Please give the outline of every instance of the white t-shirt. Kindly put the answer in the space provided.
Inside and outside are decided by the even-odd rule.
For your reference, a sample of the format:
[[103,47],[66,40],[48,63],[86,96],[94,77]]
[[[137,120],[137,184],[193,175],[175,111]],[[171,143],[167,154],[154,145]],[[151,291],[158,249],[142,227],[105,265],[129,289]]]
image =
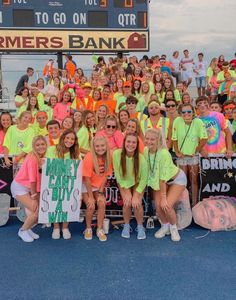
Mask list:
[[175,72],[179,72],[180,70],[180,59],[176,58],[175,58],[172,56],[169,61],[170,61],[172,65]]
[[207,69],[206,63],[203,61],[197,61],[195,65],[194,70],[198,72],[196,73],[195,74],[196,79],[198,77],[206,77]]
[[194,62],[193,58],[189,57],[190,58],[185,58],[185,57],[181,59],[181,63],[185,69],[182,71],[191,72],[193,71]]

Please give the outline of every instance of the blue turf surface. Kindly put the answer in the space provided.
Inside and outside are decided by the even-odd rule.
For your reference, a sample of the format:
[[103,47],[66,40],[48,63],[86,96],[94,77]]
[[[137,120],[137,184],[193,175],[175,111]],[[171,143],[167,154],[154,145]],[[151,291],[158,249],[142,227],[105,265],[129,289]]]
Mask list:
[[209,233],[206,237],[197,239],[196,238],[204,235],[208,232],[198,227],[191,227],[181,232],[182,239],[180,243],[171,242],[169,236],[159,241],[153,237],[154,230],[147,230],[147,240],[137,241],[135,231],[129,241],[120,237],[121,231],[114,231],[109,235],[106,243],[99,242],[96,237],[91,241],[84,240],[82,235],[83,227],[79,224],[71,224],[72,239],[68,241],[62,239],[57,241],[51,240],[51,229],[43,229],[39,226],[34,230],[42,236],[39,240],[28,244],[23,242],[16,236],[20,224],[16,219],[11,219],[6,226],[0,228],[0,299],[115,299],[161,299],[165,300],[192,299],[205,300],[212,299],[216,300],[220,299],[231,300],[236,299],[236,232],[225,232]]

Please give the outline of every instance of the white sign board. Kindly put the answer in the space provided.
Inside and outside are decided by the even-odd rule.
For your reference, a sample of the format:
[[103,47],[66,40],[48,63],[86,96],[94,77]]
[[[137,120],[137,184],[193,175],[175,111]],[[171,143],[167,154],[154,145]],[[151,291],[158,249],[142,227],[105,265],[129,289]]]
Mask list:
[[42,176],[39,211],[39,221],[37,222],[44,224],[49,223],[72,222],[79,221],[80,212],[80,208],[82,180],[82,163],[80,160],[62,159],[53,159],[47,158],[42,169]]

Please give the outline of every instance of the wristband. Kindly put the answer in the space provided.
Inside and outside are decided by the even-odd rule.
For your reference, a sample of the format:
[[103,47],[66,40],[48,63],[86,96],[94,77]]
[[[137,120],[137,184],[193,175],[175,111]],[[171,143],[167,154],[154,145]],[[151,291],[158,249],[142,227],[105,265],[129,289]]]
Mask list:
[[37,196],[37,193],[34,194],[29,197],[33,198]]
[[100,195],[104,195],[104,192],[100,191],[98,191],[99,196]]

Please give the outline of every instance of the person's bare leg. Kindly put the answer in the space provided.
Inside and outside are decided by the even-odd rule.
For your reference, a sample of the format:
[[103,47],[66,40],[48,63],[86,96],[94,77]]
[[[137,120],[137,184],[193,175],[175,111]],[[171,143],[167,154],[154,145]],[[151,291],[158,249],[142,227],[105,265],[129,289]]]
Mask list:
[[197,164],[198,165],[189,166],[189,178],[191,183],[192,197],[192,207],[193,207],[197,204],[198,200],[199,192],[198,178],[199,170],[199,165]]
[[23,230],[27,230],[33,227],[37,221],[38,203],[36,200],[32,200],[32,199],[29,194],[24,195],[16,196],[16,200],[22,203],[26,209],[28,209],[29,214],[28,214],[22,227]]

